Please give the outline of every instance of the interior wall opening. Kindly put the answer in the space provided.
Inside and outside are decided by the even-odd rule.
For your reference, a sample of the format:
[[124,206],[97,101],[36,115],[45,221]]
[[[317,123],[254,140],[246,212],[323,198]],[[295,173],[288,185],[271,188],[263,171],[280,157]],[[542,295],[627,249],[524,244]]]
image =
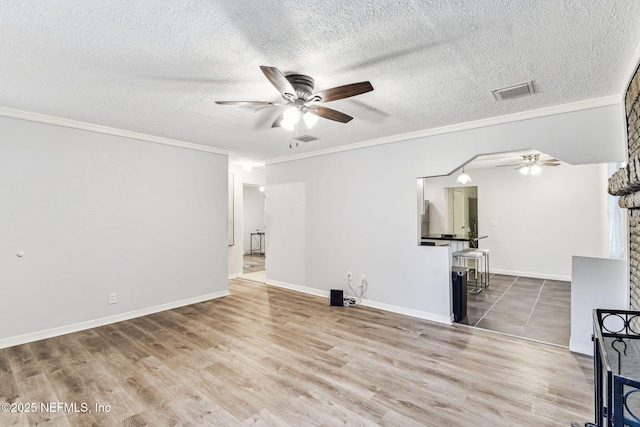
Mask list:
[[252,280],[264,283],[266,280],[266,202],[265,187],[256,185],[243,184],[243,220],[242,235],[244,252],[243,255],[243,273],[241,277]]
[[[464,172],[470,181],[460,185],[459,176],[463,174],[462,165],[447,176],[419,178],[418,217],[419,243],[424,241],[424,234],[441,238],[452,235],[487,237],[466,243],[466,249],[474,249],[474,244],[490,253],[489,283],[478,294],[468,293],[466,319],[461,322],[471,326],[568,347],[571,330],[571,261],[573,255],[599,257],[609,257],[609,237],[606,192],[607,165],[569,165],[534,150],[478,156],[464,165]],[[451,255],[451,266],[458,261]],[[471,262],[467,266],[473,270],[476,266]],[[469,286],[475,285],[470,274]]]

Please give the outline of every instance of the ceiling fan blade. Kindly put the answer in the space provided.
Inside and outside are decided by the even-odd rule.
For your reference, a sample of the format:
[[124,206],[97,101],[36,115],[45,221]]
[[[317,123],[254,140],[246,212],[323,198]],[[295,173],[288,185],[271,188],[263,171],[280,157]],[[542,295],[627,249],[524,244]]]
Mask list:
[[284,112],[278,115],[278,116],[273,123],[271,127],[273,128],[280,127],[282,126],[282,122],[284,119]]
[[329,102],[354,96],[373,91],[373,87],[369,81],[365,81],[332,88],[315,93],[313,96],[318,96],[322,98],[322,102]]
[[539,165],[542,166],[554,166],[552,167],[558,166],[561,164],[559,163],[554,163],[540,162]]
[[330,120],[337,121],[343,123],[347,123],[354,118],[343,113],[326,107],[313,105],[309,107],[308,112]]
[[261,101],[215,101],[216,104],[223,105],[235,105],[239,106],[248,105],[273,105],[275,104],[271,102]]
[[287,97],[287,95],[295,100],[296,97],[296,92],[294,88],[291,84],[282,73],[277,68],[273,67],[263,66],[259,66],[267,78],[272,84],[283,96]]
[[499,165],[494,166],[496,167],[507,167],[520,166],[523,164],[519,163],[521,164],[511,164]]

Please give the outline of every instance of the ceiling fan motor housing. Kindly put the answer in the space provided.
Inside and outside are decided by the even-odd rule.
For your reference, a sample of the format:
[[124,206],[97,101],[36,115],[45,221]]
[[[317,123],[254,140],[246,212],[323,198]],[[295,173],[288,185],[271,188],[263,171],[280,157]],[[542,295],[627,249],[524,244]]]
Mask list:
[[291,84],[296,91],[296,96],[301,99],[306,100],[313,92],[314,86],[314,82],[313,78],[305,75],[299,74],[289,74],[285,76]]

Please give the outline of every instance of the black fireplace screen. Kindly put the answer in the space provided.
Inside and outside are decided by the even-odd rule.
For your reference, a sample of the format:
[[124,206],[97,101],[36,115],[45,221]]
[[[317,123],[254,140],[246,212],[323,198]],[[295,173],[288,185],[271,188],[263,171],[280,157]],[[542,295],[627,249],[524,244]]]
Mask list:
[[610,427],[620,427],[625,426],[640,427],[640,311],[610,310],[597,309],[593,311],[594,323],[594,383],[595,405],[595,423],[587,426]]

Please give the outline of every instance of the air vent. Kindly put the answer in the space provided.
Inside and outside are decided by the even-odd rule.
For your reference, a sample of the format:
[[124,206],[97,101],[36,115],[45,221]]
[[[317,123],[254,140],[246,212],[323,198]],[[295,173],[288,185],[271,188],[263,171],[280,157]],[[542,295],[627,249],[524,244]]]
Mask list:
[[296,137],[295,137],[292,139],[297,140],[303,142],[308,142],[313,141],[318,139],[319,138],[309,135],[304,135]]
[[533,81],[524,83],[513,86],[495,90],[491,91],[496,100],[498,101],[517,98],[534,94]]

